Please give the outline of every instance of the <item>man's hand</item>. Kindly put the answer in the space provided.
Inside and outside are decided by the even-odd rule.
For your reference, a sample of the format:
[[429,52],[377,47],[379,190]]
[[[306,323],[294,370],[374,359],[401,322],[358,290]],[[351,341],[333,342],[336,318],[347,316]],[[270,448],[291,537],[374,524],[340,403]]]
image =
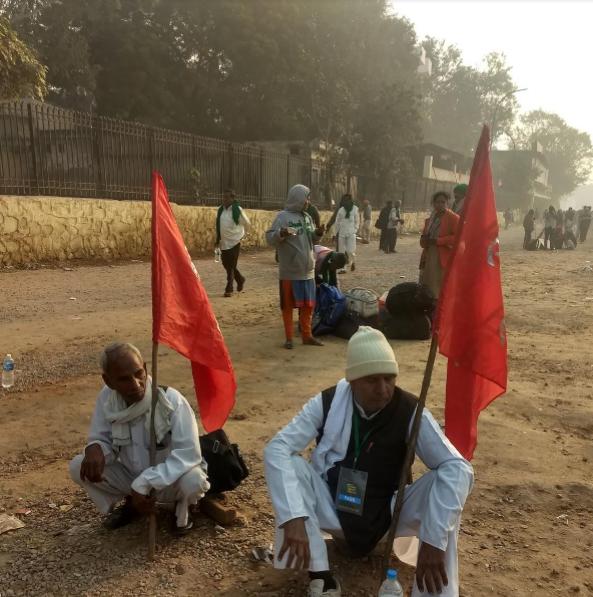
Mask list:
[[85,456],[81,464],[80,475],[82,481],[88,481],[94,483],[102,482],[102,476],[105,466],[105,457],[102,449],[99,444],[90,444],[85,450]]
[[287,228],[286,227],[282,227],[281,229],[280,227],[279,235],[281,239],[283,239],[289,236],[289,232]]
[[134,509],[142,514],[149,514],[154,511],[155,502],[155,498],[148,495],[144,495],[132,490],[131,493],[131,499],[132,505]]
[[325,225],[321,225],[315,230],[315,234],[320,237],[322,237],[325,233]]
[[281,527],[284,531],[284,540],[277,559],[282,560],[288,550],[287,568],[293,568],[293,562],[295,569],[309,569],[310,556],[309,539],[305,527],[305,518],[297,518],[287,522]]
[[445,568],[445,552],[429,544],[423,542],[420,547],[416,571],[416,579],[420,592],[428,591],[430,594],[441,593],[443,588],[448,585],[448,580]]

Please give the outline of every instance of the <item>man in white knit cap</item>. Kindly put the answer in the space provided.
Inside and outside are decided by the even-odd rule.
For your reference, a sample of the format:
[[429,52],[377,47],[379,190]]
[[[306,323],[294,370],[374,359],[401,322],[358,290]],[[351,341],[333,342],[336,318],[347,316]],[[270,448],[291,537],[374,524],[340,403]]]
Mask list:
[[[309,569],[311,597],[341,596],[340,583],[331,575],[323,532],[329,533],[345,544],[350,555],[361,557],[371,552],[386,534],[390,525],[395,493],[403,466],[407,442],[417,402],[416,398],[395,385],[399,369],[392,348],[381,332],[362,325],[349,341],[345,379],[311,399],[294,419],[269,442],[264,455],[267,482],[276,517],[275,564],[278,568]],[[399,537],[417,537],[411,563],[417,560],[413,597],[437,593],[451,597],[458,596],[457,538],[462,509],[473,485],[473,471],[471,466],[448,441],[430,412],[424,409],[416,450],[417,455],[430,470],[407,487],[397,533]],[[317,444],[308,463],[300,454],[316,438]],[[403,557],[398,548],[398,539],[395,544],[396,553]]]

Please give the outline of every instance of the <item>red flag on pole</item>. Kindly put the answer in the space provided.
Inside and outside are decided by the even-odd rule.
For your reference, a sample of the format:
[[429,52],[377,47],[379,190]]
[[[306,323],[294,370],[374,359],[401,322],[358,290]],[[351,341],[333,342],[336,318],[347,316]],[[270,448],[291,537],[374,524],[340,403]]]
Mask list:
[[477,422],[479,414],[491,401],[507,391],[507,347],[499,255],[498,224],[489,154],[489,128],[484,126],[473,163],[468,191],[465,199],[463,217],[458,229],[449,267],[446,272],[439,302],[435,331],[438,335],[440,352],[448,359],[445,413],[445,433],[465,458],[471,459],[477,443]]
[[209,432],[222,427],[235,403],[236,382],[230,357],[207,295],[185,245],[169,203],[167,191],[161,175],[153,171],[152,178],[152,284],[153,342],[165,344],[191,361],[193,379],[203,427]]

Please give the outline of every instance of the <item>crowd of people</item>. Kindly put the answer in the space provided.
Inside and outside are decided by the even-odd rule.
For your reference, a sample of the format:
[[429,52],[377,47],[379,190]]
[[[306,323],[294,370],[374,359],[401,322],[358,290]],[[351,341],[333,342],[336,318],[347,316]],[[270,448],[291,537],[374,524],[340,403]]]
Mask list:
[[[570,249],[575,249],[578,243],[582,243],[586,241],[591,221],[591,206],[585,206],[577,212],[571,207],[565,211],[549,206],[540,217],[536,209],[530,209],[523,219],[524,237],[523,248],[527,250],[534,250],[540,248],[549,250]],[[538,223],[543,227],[537,237],[533,239]]]
[[[350,193],[344,194],[326,225],[321,223],[319,212],[310,200],[310,191],[305,185],[295,185],[289,191],[285,208],[276,217],[266,236],[268,244],[275,248],[278,267],[280,304],[285,335],[284,347],[291,350],[294,346],[293,310],[298,310],[302,343],[311,346],[323,346],[322,342],[313,335],[311,325],[319,284],[324,282],[338,287],[337,275],[356,270],[357,239],[364,244],[370,243],[373,211],[369,201],[364,198],[360,211]],[[454,188],[454,204],[449,209],[450,197],[447,192],[439,191],[432,198],[432,211],[425,224],[420,240],[422,250],[419,269],[419,282],[428,287],[434,297],[438,298],[468,186],[461,183]],[[237,291],[242,291],[246,281],[238,268],[241,241],[249,224],[249,219],[236,200],[232,189],[226,189],[217,216],[217,245],[221,250],[222,262],[228,278],[223,296],[232,297],[235,282]],[[380,231],[379,250],[387,254],[395,253],[399,229],[405,224],[401,212],[401,202],[388,200],[380,211],[374,226]],[[333,230],[334,249],[321,244],[322,236]]]
[[[391,346],[381,330],[361,324],[349,339],[343,378],[332,387],[321,390],[264,448],[265,473],[275,517],[274,563],[276,567],[308,570],[310,597],[338,597],[343,593],[338,579],[332,573],[324,536],[326,532],[352,557],[364,557],[383,543],[390,524],[396,488],[403,471],[407,443],[418,399],[398,386],[399,366]],[[174,387],[159,387],[154,419],[157,447],[157,465],[150,466],[151,379],[140,351],[130,343],[116,343],[104,348],[100,363],[104,385],[98,396],[85,450],[70,462],[70,475],[104,515],[107,529],[117,529],[155,510],[157,503],[171,503],[173,534],[186,535],[192,528],[191,507],[197,504],[206,512],[214,496],[209,495],[216,466],[209,466],[203,456],[195,415],[185,398]],[[305,346],[324,346],[312,333],[312,317],[320,284],[338,287],[338,272],[355,271],[357,234],[365,244],[371,241],[372,206],[364,199],[360,211],[349,193],[344,195],[326,226],[321,221],[319,211],[311,204],[309,187],[297,184],[290,189],[285,206],[266,233],[267,243],[277,251],[279,294],[286,349],[294,348],[293,310],[298,309],[301,341]],[[458,597],[457,542],[462,511],[473,484],[473,468],[450,443],[429,411],[423,410],[416,452],[428,471],[407,486],[397,535],[413,539],[394,544],[395,553],[416,567],[413,597],[431,594]],[[419,281],[433,297],[438,298],[463,210],[467,185],[456,185],[452,207],[449,193],[436,191],[420,237],[421,251]],[[243,290],[247,279],[238,269],[241,242],[250,222],[231,189],[227,189],[216,217],[216,237],[226,275],[225,298]],[[585,241],[591,219],[591,207],[562,212],[550,206],[542,216],[544,244],[549,250]],[[400,201],[387,201],[374,224],[380,231],[379,251],[394,254],[399,228],[403,223]],[[524,216],[525,249],[531,244],[539,215],[532,209]],[[321,245],[319,240],[333,227],[334,248]],[[317,445],[306,459],[302,454],[314,440]]]

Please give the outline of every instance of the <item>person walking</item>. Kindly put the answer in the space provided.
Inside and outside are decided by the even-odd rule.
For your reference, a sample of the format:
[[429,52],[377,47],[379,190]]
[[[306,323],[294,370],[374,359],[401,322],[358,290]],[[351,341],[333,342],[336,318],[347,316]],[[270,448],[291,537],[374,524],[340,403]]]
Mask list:
[[389,213],[387,228],[387,248],[386,253],[396,253],[396,246],[398,235],[398,225],[403,224],[404,220],[401,217],[400,208],[402,203],[397,199]]
[[363,244],[369,244],[371,235],[372,207],[367,199],[363,199],[363,208],[361,212],[361,235]]
[[550,206],[544,213],[544,249],[553,249],[553,235],[556,224],[556,215],[554,207]]
[[426,219],[424,229],[420,239],[420,244],[423,249],[420,262],[420,271],[419,282],[427,286],[432,292],[435,298],[439,297],[444,274],[448,265],[460,217],[448,208],[449,194],[443,191],[437,191],[432,198],[433,211],[430,217]]
[[216,223],[216,232],[217,236],[216,245],[221,249],[221,262],[227,273],[227,282],[224,293],[224,297],[231,297],[234,289],[233,285],[236,281],[238,293],[242,291],[246,280],[237,267],[240,254],[240,243],[245,234],[245,227],[250,226],[250,221],[236,200],[234,190],[226,189],[223,194],[223,204],[218,208]]
[[[351,271],[355,271],[356,247],[356,236],[359,220],[358,209],[349,193],[343,197],[342,206],[338,211],[335,224],[335,229],[338,241],[338,253],[347,253]],[[341,270],[342,274],[346,270]]]
[[505,230],[509,228],[513,221],[513,214],[511,209],[507,208],[504,213]]
[[564,241],[568,249],[569,248],[576,248],[577,243],[576,232],[577,218],[576,213],[571,206],[565,214],[564,229]]
[[525,216],[523,222],[524,232],[525,232],[524,236],[523,249],[528,249],[532,239],[532,235],[534,230],[535,224],[535,214],[533,209],[530,209]]
[[329,231],[333,225],[334,229],[334,235],[336,250],[337,251],[339,250],[338,243],[338,235],[336,231],[335,226],[336,221],[339,210],[342,208],[347,197],[352,197],[348,194],[344,194],[341,198],[339,204],[335,208],[329,220],[325,226],[325,229]]
[[310,190],[305,185],[297,184],[289,190],[285,208],[276,217],[271,227],[266,233],[266,239],[269,245],[278,248],[280,303],[286,339],[284,345],[286,349],[293,349],[293,309],[298,309],[302,341],[304,345],[319,346],[324,345],[313,336],[311,326],[316,294],[314,245],[317,240],[323,236],[324,230],[322,226],[316,229],[310,216],[306,211],[309,202]]
[[389,219],[391,212],[393,208],[393,201],[387,201],[384,206],[381,210],[379,216],[374,226],[380,230],[379,250],[389,253],[388,232],[388,227]]
[[578,218],[579,238],[580,243],[584,243],[586,241],[588,232],[590,226],[592,214],[591,210],[591,206],[584,206],[579,212]]
[[554,230],[553,235],[553,242],[554,248],[559,250],[563,248],[564,244],[564,214],[561,209],[558,209],[556,213],[556,217]]

